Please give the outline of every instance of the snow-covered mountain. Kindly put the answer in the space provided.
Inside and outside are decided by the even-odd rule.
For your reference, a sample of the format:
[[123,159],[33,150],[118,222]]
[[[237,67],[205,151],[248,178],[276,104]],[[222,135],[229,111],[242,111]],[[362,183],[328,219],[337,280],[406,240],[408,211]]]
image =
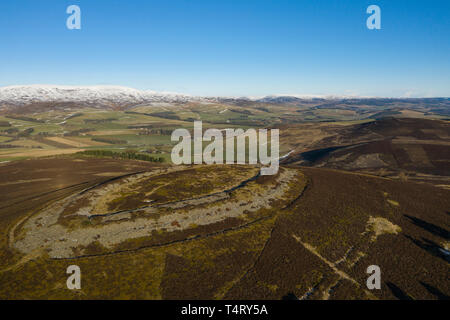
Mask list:
[[61,102],[65,102],[78,103],[101,106],[127,105],[154,102],[185,102],[194,99],[193,97],[186,95],[171,93],[163,93],[151,91],[142,91],[131,88],[119,86],[70,86],[48,85],[23,85],[15,86],[0,87],[0,106],[4,106],[27,105],[32,103]]
[[352,100],[356,102],[360,100],[368,100],[373,101],[381,99],[379,98],[348,96],[316,95],[274,95],[258,97],[203,97],[174,93],[158,92],[147,90],[139,90],[127,87],[119,86],[74,86],[52,85],[18,85],[12,86],[0,87],[0,109],[5,108],[13,108],[17,106],[26,106],[38,103],[47,103],[64,107],[68,104],[72,106],[87,106],[103,108],[116,107],[127,107],[135,105],[150,103],[182,103],[192,101],[214,103],[229,103],[238,105],[251,101],[257,103],[284,104],[298,104],[315,102],[323,100],[335,103],[342,100]]

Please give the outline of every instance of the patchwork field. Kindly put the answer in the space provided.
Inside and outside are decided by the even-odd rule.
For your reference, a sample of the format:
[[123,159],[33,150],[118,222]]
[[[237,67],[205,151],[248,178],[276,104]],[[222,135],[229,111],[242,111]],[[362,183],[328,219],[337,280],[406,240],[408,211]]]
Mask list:
[[[409,117],[419,119],[447,119],[448,100],[422,101],[420,99],[383,101],[345,100],[329,101],[321,99],[307,100],[280,97],[263,101],[253,102],[244,100],[220,99],[210,102],[162,103],[152,103],[136,106],[128,106],[112,109],[105,108],[83,107],[71,104],[62,105],[46,104],[36,104],[0,110],[0,161],[6,161],[58,154],[68,154],[68,148],[114,150],[130,150],[170,160],[169,152],[174,143],[170,141],[171,132],[178,128],[192,129],[194,120],[202,120],[204,129],[213,128],[279,128],[281,132],[280,138],[282,155],[293,151],[302,152],[327,145],[339,145],[348,139],[344,131],[359,130],[358,124],[368,123],[388,117]],[[448,139],[448,132],[444,131],[436,134],[443,139]],[[35,152],[35,149],[53,150],[46,152]],[[361,133],[356,132],[356,141]],[[443,138],[438,134],[444,134],[447,138]]]

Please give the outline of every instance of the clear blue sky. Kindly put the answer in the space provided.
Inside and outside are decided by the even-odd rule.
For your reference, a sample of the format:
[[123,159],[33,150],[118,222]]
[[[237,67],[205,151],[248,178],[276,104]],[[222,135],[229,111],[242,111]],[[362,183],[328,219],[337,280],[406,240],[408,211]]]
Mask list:
[[[171,91],[201,95],[328,94],[347,94],[377,96],[450,96],[450,0],[369,0],[144,0],[40,0],[1,0],[0,8],[0,86],[19,84],[55,84],[80,85],[113,84],[162,91]],[[82,13],[82,30],[68,30],[66,26],[66,8],[73,3],[79,5]],[[381,30],[367,30],[366,25],[366,8],[371,4],[380,5],[382,15]]]

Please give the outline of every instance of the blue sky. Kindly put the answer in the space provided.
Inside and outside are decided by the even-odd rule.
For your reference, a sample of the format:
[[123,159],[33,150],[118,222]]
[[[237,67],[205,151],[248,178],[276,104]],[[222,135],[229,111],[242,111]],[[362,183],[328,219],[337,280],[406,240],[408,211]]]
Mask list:
[[[0,86],[20,84],[50,84],[83,85],[113,84],[151,90],[180,92],[198,95],[221,95],[318,94],[376,96],[450,96],[450,0],[417,1],[413,0],[290,0],[129,0],[1,0],[0,5]],[[66,9],[71,3],[81,7],[82,30],[68,30],[66,26]],[[381,9],[381,30],[367,30],[366,25],[366,7],[376,3]]]

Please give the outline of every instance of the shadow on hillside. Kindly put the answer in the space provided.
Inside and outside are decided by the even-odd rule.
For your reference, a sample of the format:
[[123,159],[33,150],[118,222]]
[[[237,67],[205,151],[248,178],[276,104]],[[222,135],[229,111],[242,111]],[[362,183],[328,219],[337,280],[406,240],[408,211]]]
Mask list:
[[386,282],[386,284],[396,298],[400,300],[413,300],[413,298],[409,296],[409,295],[394,284],[391,282]]
[[299,300],[299,298],[294,294],[290,292],[281,298],[283,299],[281,300]]
[[436,257],[440,258],[447,262],[450,262],[450,252],[447,250],[443,248],[438,244],[430,240],[423,238],[422,239],[422,240],[415,239],[409,235],[405,235],[405,237],[411,241],[416,245],[421,248],[425,250],[429,253]]
[[445,229],[440,227],[421,219],[407,215],[403,215],[417,226],[435,235],[443,238],[449,241],[450,237],[450,232]]
[[419,281],[422,286],[430,293],[434,295],[439,300],[450,300],[450,297],[436,288],[428,284],[421,281]]

